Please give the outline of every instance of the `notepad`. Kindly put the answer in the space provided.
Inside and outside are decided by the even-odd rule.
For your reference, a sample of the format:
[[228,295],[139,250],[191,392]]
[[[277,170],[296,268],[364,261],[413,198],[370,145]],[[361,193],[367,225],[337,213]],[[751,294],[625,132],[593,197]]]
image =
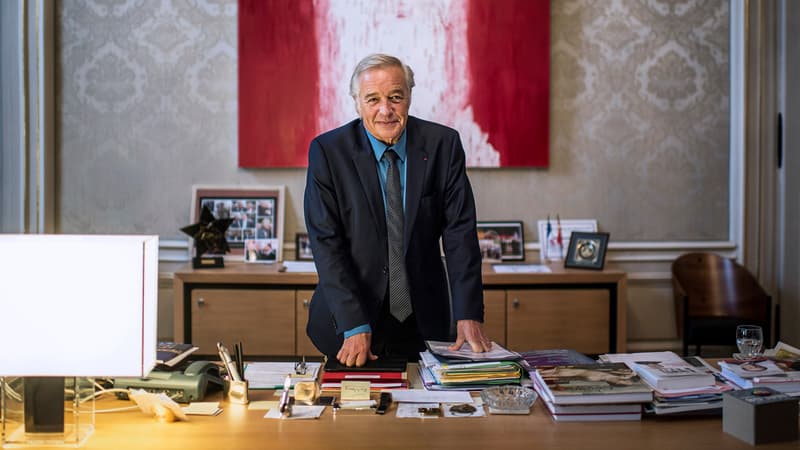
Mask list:
[[219,402],[193,402],[188,405],[182,408],[183,412],[188,415],[205,415],[214,416],[219,414],[223,411],[219,406]]
[[346,380],[341,382],[341,400],[370,400],[370,381],[358,381]]

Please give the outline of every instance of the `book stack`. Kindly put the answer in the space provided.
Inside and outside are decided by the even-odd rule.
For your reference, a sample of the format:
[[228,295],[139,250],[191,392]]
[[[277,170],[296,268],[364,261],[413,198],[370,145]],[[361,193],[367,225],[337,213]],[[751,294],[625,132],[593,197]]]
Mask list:
[[336,391],[340,390],[342,381],[370,381],[370,391],[380,391],[386,389],[393,389],[408,388],[407,364],[405,359],[390,359],[380,358],[373,361],[369,361],[362,367],[350,367],[340,364],[336,359],[327,359],[321,378],[321,389],[326,390]]
[[670,351],[652,352],[609,354],[601,355],[600,359],[604,361],[625,363],[639,375],[654,391],[653,401],[646,406],[646,412],[662,415],[673,414],[721,414],[722,394],[735,388],[719,378],[713,368],[697,356],[692,360],[694,364]]
[[491,351],[483,353],[472,352],[469,344],[464,344],[459,350],[453,351],[448,348],[453,343],[437,341],[426,341],[427,350],[420,353],[420,377],[427,390],[478,390],[497,385],[512,384],[519,385],[523,374],[522,366],[518,362],[520,358],[518,353],[512,352],[493,342]]
[[722,375],[742,389],[748,389],[760,387],[768,387],[782,393],[792,394],[800,392],[800,371],[794,368],[784,360],[775,361],[766,358],[759,360],[724,360],[719,363]]
[[533,372],[534,387],[541,396],[548,410],[556,421],[600,421],[641,420],[642,404],[652,402],[652,390],[635,372],[623,363],[594,363],[551,366],[539,366]]

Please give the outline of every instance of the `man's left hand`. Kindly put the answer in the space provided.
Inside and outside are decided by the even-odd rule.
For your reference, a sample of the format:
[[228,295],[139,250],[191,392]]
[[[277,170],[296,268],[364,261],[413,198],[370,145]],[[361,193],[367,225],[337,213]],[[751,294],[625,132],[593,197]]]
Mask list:
[[455,351],[461,348],[465,341],[469,343],[473,351],[480,353],[490,351],[492,347],[491,340],[485,335],[482,323],[474,320],[459,320],[457,323],[457,341],[447,349]]

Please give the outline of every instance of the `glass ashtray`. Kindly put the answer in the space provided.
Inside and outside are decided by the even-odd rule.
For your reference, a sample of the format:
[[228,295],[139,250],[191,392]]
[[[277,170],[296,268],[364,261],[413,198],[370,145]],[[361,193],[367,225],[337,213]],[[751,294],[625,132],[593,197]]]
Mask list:
[[498,386],[485,389],[481,392],[481,397],[483,401],[489,408],[489,412],[495,414],[529,414],[531,407],[538,397],[538,394],[533,390],[529,388],[518,386]]

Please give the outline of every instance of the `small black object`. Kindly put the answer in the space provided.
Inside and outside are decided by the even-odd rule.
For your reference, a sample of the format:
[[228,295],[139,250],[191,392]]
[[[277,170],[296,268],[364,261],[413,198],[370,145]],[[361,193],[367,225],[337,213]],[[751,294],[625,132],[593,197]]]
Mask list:
[[[201,213],[199,222],[182,228],[180,230],[194,239],[196,252],[192,260],[194,268],[217,268],[224,267],[224,259],[221,255],[230,251],[225,235],[227,229],[233,221],[233,218],[219,219],[215,218],[213,214],[205,205]],[[212,256],[202,256],[209,252]]]
[[423,416],[439,416],[441,413],[441,409],[438,407],[422,407],[418,408],[418,413],[419,413]]
[[375,413],[382,415],[386,413],[392,402],[392,398],[391,393],[387,392],[381,392],[379,402]]
[[459,415],[471,415],[478,410],[472,405],[465,403],[463,404],[459,404],[451,406],[449,410],[452,414]]
[[64,433],[64,404],[65,382],[63,377],[26,377],[24,381],[24,387],[25,433]]

